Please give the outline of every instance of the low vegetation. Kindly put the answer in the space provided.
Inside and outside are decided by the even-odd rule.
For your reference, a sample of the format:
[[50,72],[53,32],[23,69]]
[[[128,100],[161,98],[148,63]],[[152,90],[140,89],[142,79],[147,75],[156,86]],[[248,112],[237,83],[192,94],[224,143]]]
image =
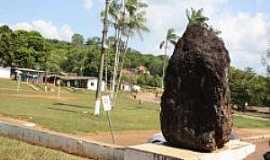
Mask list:
[[24,160],[82,160],[82,158],[76,157],[62,152],[44,148],[42,147],[35,146],[28,144],[15,140],[9,139],[4,137],[0,137],[0,160],[13,160],[17,159]]
[[243,71],[233,67],[231,68],[230,79],[229,84],[230,84],[232,103],[235,104],[242,106],[247,102],[250,106],[266,106],[270,107],[270,78],[265,77],[257,74],[254,72],[252,68],[247,68]]

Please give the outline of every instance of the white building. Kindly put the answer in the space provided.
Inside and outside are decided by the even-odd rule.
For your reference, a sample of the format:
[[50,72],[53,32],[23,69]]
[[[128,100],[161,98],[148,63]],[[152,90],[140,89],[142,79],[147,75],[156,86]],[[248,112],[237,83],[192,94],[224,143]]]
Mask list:
[[132,88],[132,90],[136,92],[140,92],[141,91],[141,87],[137,85],[133,85]]
[[[98,86],[98,78],[94,77],[92,77],[88,79],[87,84],[87,89],[91,90],[96,91]],[[101,87],[101,91],[104,91],[105,89],[105,84],[106,86],[105,81],[102,81]]]
[[141,91],[141,87],[140,86],[131,84],[127,82],[123,82],[121,85],[120,89],[123,91],[128,92],[133,92],[131,91],[136,92],[140,92]]
[[0,78],[10,79],[11,73],[11,68],[9,67],[3,68],[5,67],[0,67]]
[[[98,86],[98,78],[94,77],[89,77],[73,76],[57,76],[56,79],[60,79],[64,84],[65,86],[69,87],[80,88],[84,88],[90,90],[96,91]],[[104,91],[105,89],[105,85],[106,85],[105,81],[102,81],[101,87],[101,91]]]
[[121,90],[127,92],[131,92],[132,90],[132,85],[128,83],[122,83],[121,86]]

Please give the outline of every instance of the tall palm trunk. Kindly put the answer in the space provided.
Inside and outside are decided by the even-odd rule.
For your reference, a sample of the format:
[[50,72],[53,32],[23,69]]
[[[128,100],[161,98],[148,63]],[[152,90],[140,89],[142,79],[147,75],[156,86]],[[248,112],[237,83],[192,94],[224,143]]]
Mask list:
[[168,40],[166,40],[165,45],[165,50],[163,64],[163,69],[162,76],[161,85],[163,91],[164,89],[164,81],[166,69],[167,59],[166,60],[167,54],[168,44]]
[[108,50],[105,54],[105,89],[106,93],[108,89],[107,84],[108,86]]
[[119,48],[121,40],[121,30],[119,27],[118,29],[116,43],[115,51],[114,66],[113,72],[112,83],[111,98],[113,101],[114,97],[114,96],[116,84],[117,75],[119,62]]
[[115,98],[115,102],[117,99],[117,98],[120,87],[122,76],[122,70],[125,62],[125,58],[128,48],[129,39],[130,37],[128,36],[125,42],[125,47],[122,58],[122,62],[121,60],[119,71],[121,72],[119,72],[119,76],[116,89]]

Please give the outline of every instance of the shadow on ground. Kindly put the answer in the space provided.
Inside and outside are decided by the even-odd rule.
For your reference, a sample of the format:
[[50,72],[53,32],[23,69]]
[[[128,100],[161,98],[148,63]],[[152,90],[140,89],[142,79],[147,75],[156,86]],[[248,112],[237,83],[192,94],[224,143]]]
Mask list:
[[63,106],[67,106],[75,108],[84,108],[82,109],[86,108],[90,108],[87,106],[85,106],[73,104],[59,103],[54,103],[53,105]]

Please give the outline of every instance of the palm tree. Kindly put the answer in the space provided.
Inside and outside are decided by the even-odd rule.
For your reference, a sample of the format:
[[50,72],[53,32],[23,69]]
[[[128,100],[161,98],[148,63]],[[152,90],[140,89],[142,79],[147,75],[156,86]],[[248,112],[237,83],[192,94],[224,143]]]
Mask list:
[[146,3],[138,1],[139,0],[128,0],[126,4],[126,8],[128,12],[129,16],[126,19],[122,33],[126,37],[125,44],[122,57],[122,60],[120,64],[119,71],[119,76],[116,89],[116,94],[115,96],[116,98],[120,87],[122,76],[122,70],[125,62],[125,58],[128,48],[128,44],[131,37],[135,36],[136,33],[142,40],[143,38],[142,33],[145,32],[149,32],[149,30],[147,26],[146,25],[147,20],[146,19],[146,13],[144,9],[149,6]]
[[[119,58],[119,47],[121,39],[121,23],[122,25],[121,18],[121,12],[122,8],[123,8],[120,0],[112,0],[112,1],[108,9],[108,16],[107,23],[108,23],[110,27],[114,28],[114,45],[113,43],[115,54],[114,61],[114,65],[112,81],[111,89],[112,89],[111,93],[111,97],[113,97],[113,94],[115,90],[115,85],[117,73]],[[102,20],[104,20],[104,17],[105,13],[103,10],[101,13]]]
[[179,37],[176,33],[174,29],[172,28],[171,28],[167,31],[166,38],[166,39],[162,41],[160,45],[160,49],[163,49],[164,47],[164,56],[163,65],[162,80],[161,85],[163,90],[164,88],[164,82],[165,72],[167,61],[166,63],[167,59],[167,54],[169,42],[170,43],[174,45],[176,45],[177,42],[176,42]]
[[[115,53],[114,62],[112,81],[111,90],[111,98],[115,97],[114,96],[115,89],[117,76],[117,71],[118,71],[120,50],[119,48],[121,41],[121,32],[123,25],[122,11],[124,7],[124,0],[120,1],[121,0],[113,0],[110,5],[109,8],[108,12],[109,16],[108,23],[110,26],[114,28],[114,34],[115,32],[114,41],[114,49]],[[104,16],[104,12],[101,13],[102,18],[102,20]]]
[[189,25],[196,24],[202,25],[206,23],[205,22],[209,20],[209,18],[204,16],[203,15],[203,10],[202,8],[197,11],[195,9],[191,8],[190,12],[187,8],[186,13],[186,15],[188,19]]

